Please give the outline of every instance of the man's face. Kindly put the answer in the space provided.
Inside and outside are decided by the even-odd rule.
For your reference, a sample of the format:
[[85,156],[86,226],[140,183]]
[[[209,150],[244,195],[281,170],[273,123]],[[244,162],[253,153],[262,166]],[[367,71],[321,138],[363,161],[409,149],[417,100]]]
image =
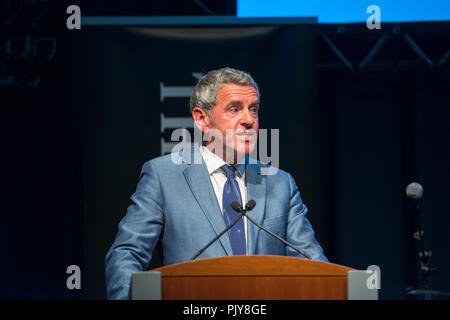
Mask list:
[[257,133],[259,126],[258,114],[259,106],[259,101],[257,93],[254,87],[249,85],[224,84],[218,92],[216,103],[211,112],[211,118],[207,125],[208,129],[214,129],[213,132],[220,133],[223,140],[223,158],[228,157],[231,155],[233,159],[239,158],[252,152],[256,144],[257,137]]

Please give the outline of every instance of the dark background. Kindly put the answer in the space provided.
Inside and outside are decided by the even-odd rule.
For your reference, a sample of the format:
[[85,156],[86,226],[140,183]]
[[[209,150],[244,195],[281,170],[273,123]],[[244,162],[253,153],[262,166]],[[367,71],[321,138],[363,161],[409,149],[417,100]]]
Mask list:
[[[298,26],[289,30],[280,43],[287,55],[274,57],[278,65],[257,67],[250,53],[248,60],[229,61],[239,68],[255,70],[254,79],[266,78],[275,69],[292,79],[299,75],[296,81],[297,95],[283,92],[277,82],[264,84],[261,116],[264,126],[282,128],[298,147],[291,157],[282,157],[286,150],[282,143],[281,168],[293,174],[310,209],[310,218],[329,261],[361,269],[376,263],[381,269],[381,299],[405,299],[405,287],[418,285],[417,244],[410,236],[414,231],[410,205],[404,194],[407,183],[418,180],[426,191],[421,206],[421,219],[425,233],[426,247],[433,251],[432,264],[439,268],[431,278],[432,289],[450,290],[450,256],[448,228],[450,224],[449,186],[447,182],[450,177],[449,120],[450,59],[441,60],[450,48],[450,23],[382,24],[382,30],[367,30],[365,24]],[[120,70],[128,51],[121,52],[113,45],[125,42],[123,30],[91,27],[69,32],[65,26],[65,9],[70,3],[51,1],[4,1],[1,8],[1,78],[3,187],[2,192],[2,280],[0,299],[104,299],[103,259],[117,229],[117,223],[124,214],[143,162],[158,155],[159,145],[146,146],[145,141],[159,125],[159,109],[147,108],[146,100],[128,99],[126,104],[146,115],[136,127],[131,115],[114,97],[125,99],[134,92],[133,83],[142,83],[146,80],[138,71]],[[235,15],[235,4],[227,1],[201,1],[204,7],[193,1],[155,1],[148,5],[134,0],[118,6],[103,1],[78,1],[84,15]],[[35,53],[24,54],[24,40],[27,35],[37,38],[55,38],[57,51],[53,56],[46,44]],[[70,291],[66,287],[66,267],[73,264],[80,265],[82,273],[82,289]],[[357,67],[383,35],[388,38],[384,46],[362,70]],[[431,67],[407,43],[404,35],[409,35],[432,62]],[[332,41],[351,64],[347,67],[326,42]],[[297,60],[287,50],[304,46],[305,50]],[[273,108],[276,97],[289,102]],[[5,45],[8,39],[19,39],[9,48]],[[214,65],[214,61],[207,61],[204,72]],[[294,38],[295,32],[300,32],[303,38]],[[287,65],[285,61],[296,61],[295,65]]]

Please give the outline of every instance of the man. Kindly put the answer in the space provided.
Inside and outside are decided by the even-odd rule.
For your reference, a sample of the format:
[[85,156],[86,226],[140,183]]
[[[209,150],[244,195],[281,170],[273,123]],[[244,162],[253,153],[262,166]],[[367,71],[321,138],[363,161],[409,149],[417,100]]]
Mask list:
[[[195,125],[207,138],[202,146],[194,144],[192,149],[154,159],[144,164],[136,191],[131,198],[132,202],[120,224],[117,236],[106,256],[106,272],[107,296],[111,299],[128,299],[132,272],[147,270],[156,244],[160,240],[162,245],[164,266],[189,260],[201,249],[239,216],[230,206],[235,201],[245,206],[248,200],[254,200],[256,204],[250,213],[252,218],[314,259],[328,261],[315,237],[314,232],[306,216],[307,208],[302,202],[298,189],[291,175],[281,170],[275,170],[273,174],[263,174],[262,169],[269,166],[255,161],[250,162],[248,156],[254,150],[259,126],[259,90],[251,75],[228,67],[207,74],[199,80],[191,95],[190,106]],[[237,254],[248,255],[257,254],[303,256],[243,218],[198,257],[202,258]]]

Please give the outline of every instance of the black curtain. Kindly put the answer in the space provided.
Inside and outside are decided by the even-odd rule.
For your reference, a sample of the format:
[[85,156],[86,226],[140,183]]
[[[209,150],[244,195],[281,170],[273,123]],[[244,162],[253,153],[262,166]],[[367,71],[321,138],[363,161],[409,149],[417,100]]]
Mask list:
[[322,70],[319,74],[319,120],[320,149],[321,221],[319,225],[323,228],[331,259],[337,263],[363,269],[372,264],[380,265],[382,278],[381,299],[402,299],[406,288],[419,286],[418,251],[418,241],[411,239],[415,230],[411,203],[405,198],[405,188],[410,182],[417,181],[424,187],[424,197],[420,205],[421,210],[420,217],[425,235],[426,250],[433,250],[432,265],[437,266],[439,272],[431,276],[431,288],[441,290],[450,288],[449,276],[445,273],[450,264],[448,229],[450,214],[448,198],[450,171],[450,152],[448,145],[450,134],[448,123],[450,117],[449,98],[450,79],[446,71],[375,71],[359,73],[344,72],[331,72]]

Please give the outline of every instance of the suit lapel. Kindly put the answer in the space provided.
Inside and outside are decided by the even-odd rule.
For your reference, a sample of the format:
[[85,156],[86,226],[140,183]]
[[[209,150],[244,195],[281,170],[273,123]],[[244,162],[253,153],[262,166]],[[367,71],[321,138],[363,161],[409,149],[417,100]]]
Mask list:
[[[252,200],[256,201],[256,205],[248,214],[252,219],[261,224],[263,220],[265,212],[266,186],[266,180],[260,174],[260,167],[255,164],[251,164],[247,166],[246,174],[247,190],[248,197],[247,201]],[[255,225],[251,222],[247,220],[247,227],[248,231],[247,235],[248,241],[248,254],[255,254],[256,250],[256,245],[259,233],[261,232],[260,228]]]
[[[198,163],[198,160],[192,163],[184,156],[184,161],[191,164],[184,170],[184,175],[189,186],[195,198],[199,204],[203,212],[210,223],[216,234],[218,234],[223,231],[226,227],[224,220],[221,214],[221,212],[206,166],[204,162]],[[228,234],[226,233],[218,239],[222,245],[227,255],[232,255],[232,249]],[[194,156],[200,156],[194,159],[202,159],[201,155],[198,149],[194,151]]]

